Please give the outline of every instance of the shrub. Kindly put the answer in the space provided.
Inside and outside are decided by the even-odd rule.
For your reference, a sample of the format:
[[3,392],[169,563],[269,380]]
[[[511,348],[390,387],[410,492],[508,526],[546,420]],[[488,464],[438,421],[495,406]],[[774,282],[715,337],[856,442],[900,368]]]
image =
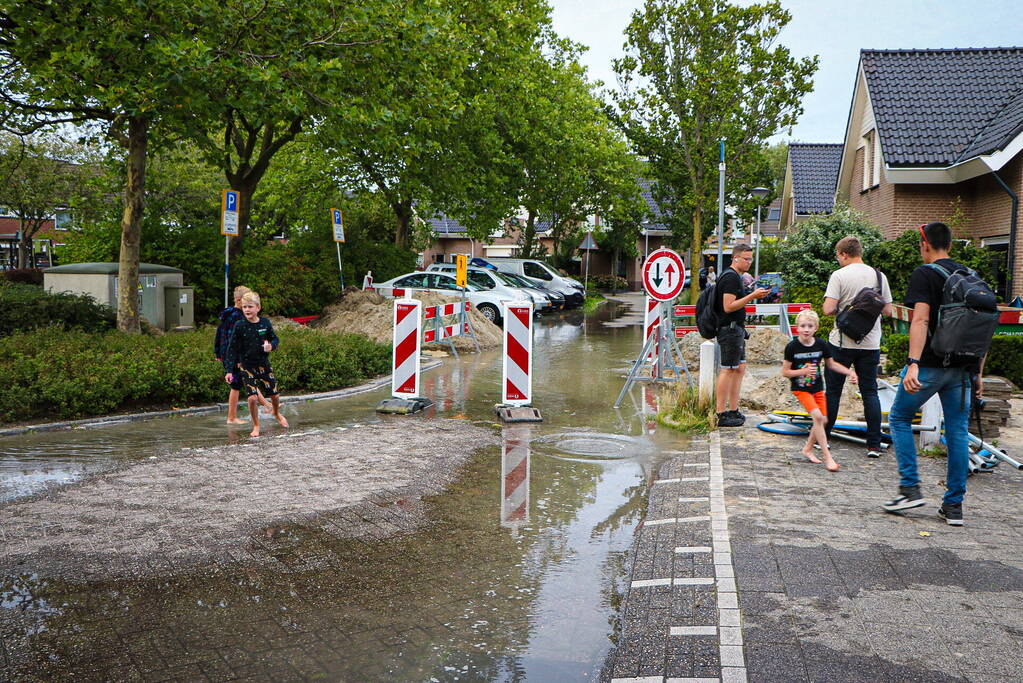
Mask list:
[[[131,409],[204,404],[224,400],[227,394],[222,367],[211,358],[213,328],[156,337],[130,336],[116,331],[90,332],[52,327],[10,335],[0,347],[0,375],[7,380],[0,387],[0,421],[16,421],[42,417],[67,419]],[[342,335],[307,329],[278,331],[282,345],[271,357],[283,393],[340,389],[388,371],[390,359],[389,346],[377,344],[360,335]]]
[[[888,278],[893,297],[897,303],[906,291],[911,273],[922,264],[919,250],[920,238],[917,228],[904,231],[897,239],[877,243],[866,255],[867,262],[881,270]],[[975,246],[971,242],[964,240],[955,240],[950,251],[951,258],[974,270],[993,287],[996,285],[995,268],[990,252]]]
[[[787,288],[803,286],[825,288],[831,273],[839,267],[835,257],[835,245],[843,236],[858,235],[866,253],[882,240],[880,229],[869,221],[865,215],[843,205],[837,205],[831,215],[816,215],[798,225],[780,245],[778,257],[782,274]],[[762,262],[761,273],[766,271]]]
[[626,279],[618,276],[602,275],[589,276],[588,286],[593,289],[604,291],[609,291],[613,289],[620,291],[623,290],[628,290],[628,283]]
[[[984,370],[985,374],[1004,376],[1018,386],[1023,384],[1023,336],[1015,335],[995,335],[986,361]],[[885,369],[890,374],[897,374],[905,364],[908,357],[908,335],[897,334],[889,336],[886,340],[888,353]]]
[[[834,318],[830,316],[825,316],[822,309],[824,294],[824,286],[797,286],[786,290],[786,300],[791,303],[810,303],[820,318],[820,327],[816,336],[826,341],[834,325]],[[790,322],[795,323],[794,316],[790,316]]]
[[3,280],[13,283],[21,283],[42,286],[44,281],[43,271],[39,269],[23,268],[16,268],[2,271]]
[[15,333],[53,325],[59,325],[69,329],[80,329],[88,331],[100,331],[114,328],[116,324],[116,315],[110,307],[100,303],[90,296],[67,293],[50,293],[34,285],[19,283],[0,283],[0,337]]

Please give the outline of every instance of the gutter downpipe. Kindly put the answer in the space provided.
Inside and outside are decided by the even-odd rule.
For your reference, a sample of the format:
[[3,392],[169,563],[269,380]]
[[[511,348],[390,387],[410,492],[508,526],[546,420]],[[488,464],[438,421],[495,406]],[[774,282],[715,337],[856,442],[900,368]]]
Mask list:
[[1005,182],[1000,177],[994,170],[991,174],[1002,188],[1011,198],[1011,208],[1009,242],[1009,251],[1007,261],[1007,271],[1006,301],[1011,301],[1013,297],[1014,271],[1016,258],[1016,237],[1018,218],[1019,198]]

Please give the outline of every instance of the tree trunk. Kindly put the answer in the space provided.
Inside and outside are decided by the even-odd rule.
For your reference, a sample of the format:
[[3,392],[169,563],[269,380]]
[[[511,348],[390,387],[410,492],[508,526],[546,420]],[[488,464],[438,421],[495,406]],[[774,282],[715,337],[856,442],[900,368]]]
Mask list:
[[617,275],[619,267],[620,252],[621,252],[620,248],[614,248],[612,254],[611,274],[612,278],[612,295],[617,293]]
[[141,334],[138,297],[141,219],[143,214],[147,144],[148,140],[148,122],[144,117],[134,116],[129,119],[128,128],[127,178],[124,213],[122,218],[118,279],[117,329],[130,334]]
[[527,219],[526,224],[522,232],[522,241],[521,258],[532,258],[533,243],[535,238],[535,224],[536,216],[533,210],[527,211]]
[[234,180],[231,189],[238,192],[238,236],[231,238],[229,247],[231,257],[241,254],[244,248],[244,239],[251,215],[252,203],[256,183],[242,180]]
[[695,305],[700,293],[700,285],[699,270],[702,265],[703,260],[702,255],[702,208],[698,205],[694,208],[693,223],[693,241],[691,267],[694,272],[691,276],[690,292],[691,300],[691,304]]
[[405,249],[409,248],[411,243],[411,200],[407,200],[391,204],[396,214],[396,220],[395,245],[400,248]]
[[18,262],[17,264],[19,268],[31,268],[32,239],[25,227],[24,221],[21,221],[20,228],[20,236],[17,244],[18,252]]

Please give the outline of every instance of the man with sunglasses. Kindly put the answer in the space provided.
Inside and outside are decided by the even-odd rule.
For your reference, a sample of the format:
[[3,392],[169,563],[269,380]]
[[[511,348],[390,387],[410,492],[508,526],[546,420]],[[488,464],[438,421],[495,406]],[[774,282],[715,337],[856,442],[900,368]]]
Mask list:
[[900,475],[899,495],[882,507],[889,512],[898,512],[926,505],[920,490],[917,466],[917,453],[912,431],[912,421],[922,405],[937,393],[943,408],[944,436],[948,451],[946,489],[938,514],[952,526],[963,526],[962,502],[965,494],[968,469],[968,423],[971,399],[971,382],[975,384],[977,396],[981,393],[980,375],[983,363],[969,357],[939,356],[931,348],[931,338],[937,326],[945,278],[938,269],[928,266],[936,264],[951,274],[966,268],[949,257],[952,235],[948,226],[938,221],[920,226],[920,254],[925,265],[917,267],[911,275],[904,303],[913,310],[909,339],[909,355],[889,418],[890,427]]

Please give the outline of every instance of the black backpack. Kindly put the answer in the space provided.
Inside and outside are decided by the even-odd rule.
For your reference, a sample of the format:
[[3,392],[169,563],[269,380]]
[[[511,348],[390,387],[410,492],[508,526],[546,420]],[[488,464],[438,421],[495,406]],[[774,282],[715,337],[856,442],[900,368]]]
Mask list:
[[999,320],[999,313],[997,309],[997,297],[987,284],[971,269],[964,267],[951,273],[935,262],[929,266],[945,276],[941,305],[938,310],[936,327],[930,341],[932,351],[939,356],[944,356],[946,366],[952,356],[980,359],[986,356]]
[[884,308],[882,277],[880,271],[874,268],[877,278],[877,287],[864,287],[856,294],[848,306],[836,316],[835,325],[843,335],[858,343],[870,333]]
[[712,284],[703,289],[697,300],[696,307],[696,322],[699,333],[704,339],[714,339],[717,335],[720,324],[720,319],[715,306],[715,294],[716,284]]

